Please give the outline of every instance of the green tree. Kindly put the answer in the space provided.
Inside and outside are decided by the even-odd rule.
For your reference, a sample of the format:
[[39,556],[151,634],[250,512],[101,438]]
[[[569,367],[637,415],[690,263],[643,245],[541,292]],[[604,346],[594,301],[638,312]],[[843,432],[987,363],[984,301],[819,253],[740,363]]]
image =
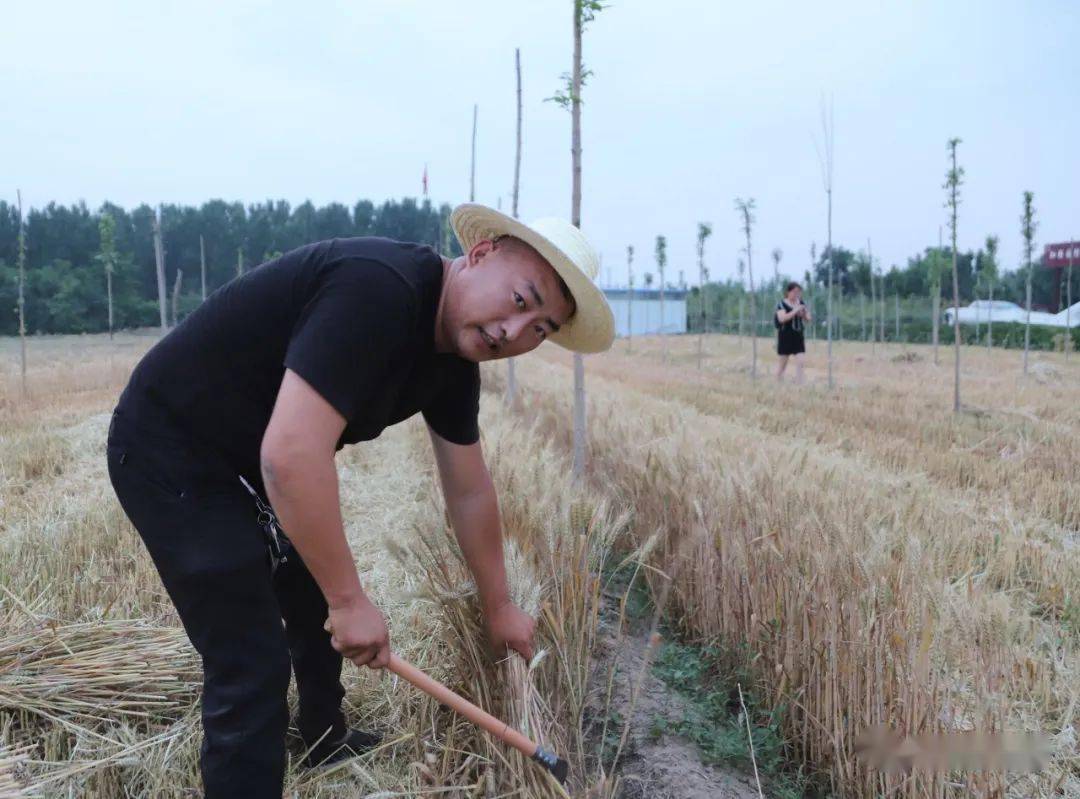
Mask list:
[[870,267],[870,260],[864,249],[857,253],[852,253],[846,264],[848,271],[847,276],[850,282],[853,291],[862,295],[868,295],[874,288],[874,274]]
[[831,253],[826,249],[822,250],[814,264],[813,274],[815,282],[827,288],[830,264],[831,261],[834,278],[834,288],[837,293],[852,295],[867,290],[866,285],[865,272],[857,274],[855,270],[858,263],[856,252],[835,244]]
[[[662,338],[665,334],[664,303],[665,270],[667,257],[666,254],[666,238],[662,235],[657,235],[655,245],[655,257],[657,265],[659,277],[659,308],[660,312],[659,333]],[[663,344],[662,356],[666,361],[667,355],[667,345],[666,338],[663,338]]]
[[870,288],[871,330],[872,351],[876,351],[877,334],[878,330],[877,321],[877,305],[876,288],[874,264],[870,240],[868,239],[867,255],[868,273]]
[[[67,207],[52,202],[41,208],[29,208],[23,218],[26,245],[24,265],[25,325],[36,332],[56,333],[86,330],[95,332],[109,330],[108,277],[102,282],[101,217],[106,214],[114,220],[112,282],[113,329],[155,324],[145,313],[158,302],[153,230],[155,210],[146,204],[127,210],[107,201],[94,212],[81,203]],[[270,200],[245,207],[242,203],[213,200],[195,206],[162,205],[162,233],[166,272],[163,283],[175,288],[178,270],[192,275],[201,262],[200,235],[205,247],[207,293],[234,278],[240,253],[249,267],[322,237],[377,235],[427,243],[443,241],[444,252],[453,257],[461,252],[448,227],[450,205],[435,206],[408,199],[390,200],[377,206],[369,200],[360,200],[352,207],[335,203],[320,208],[306,203],[294,209],[284,200]],[[0,202],[0,306],[17,312],[0,314],[0,334],[17,335],[19,213],[16,204]],[[201,295],[201,280],[188,279],[177,301],[181,311],[193,309]],[[87,304],[80,298],[98,296]],[[62,300],[47,292],[62,292]]]
[[1023,363],[1023,372],[1026,376],[1028,372],[1030,341],[1030,319],[1032,300],[1032,257],[1034,246],[1034,236],[1038,224],[1034,221],[1035,212],[1033,206],[1033,192],[1025,191],[1023,195],[1023,211],[1021,219],[1024,248],[1026,279],[1026,308]]
[[823,185],[827,196],[827,236],[826,253],[828,257],[826,314],[827,344],[827,364],[828,386],[830,390],[834,387],[833,364],[833,350],[832,346],[834,321],[833,306],[834,276],[835,268],[833,260],[834,253],[831,235],[832,229],[832,211],[834,164],[834,119],[831,97],[827,106],[823,95],[820,106],[823,139],[817,153],[822,174]]
[[19,324],[18,328],[20,339],[21,387],[23,398],[27,392],[26,375],[27,371],[25,311],[26,257],[26,240],[21,199],[21,191],[17,189],[18,213],[18,248],[17,252],[18,268],[18,293],[17,308]]
[[998,279],[998,272],[997,255],[999,243],[998,236],[987,236],[985,242],[985,250],[980,259],[979,272],[983,283],[987,286],[989,306],[987,324],[987,347],[988,351],[992,349],[993,334],[992,330],[994,286]]
[[[595,15],[605,7],[597,0],[573,0],[573,49],[572,72],[562,74],[565,87],[548,99],[571,111],[572,194],[571,199],[572,224],[580,228],[582,167],[581,162],[581,125],[582,89],[591,73],[583,66],[582,45],[585,26],[595,19]],[[575,353],[573,358],[574,366],[574,424],[573,473],[575,479],[580,480],[584,476],[586,426],[585,407],[584,363],[581,353]]]
[[705,266],[705,243],[712,232],[711,225],[699,221],[697,237],[697,249],[699,272],[699,281],[700,291],[699,295],[700,313],[700,326],[698,342],[698,369],[702,369],[703,357],[703,338],[707,324],[706,299],[705,291],[708,275],[708,271]]
[[78,268],[66,260],[58,259],[45,270],[39,270],[37,292],[42,300],[46,311],[43,328],[68,333],[89,333],[95,330],[106,304],[100,290],[100,284],[83,279],[83,273],[87,270]]
[[112,283],[116,260],[115,232],[116,226],[115,221],[109,213],[102,213],[99,218],[100,249],[96,259],[104,270],[106,277],[108,308],[108,328],[110,339],[113,339],[114,326],[113,287]]
[[959,201],[959,189],[963,182],[964,172],[963,167],[958,167],[956,151],[961,139],[953,137],[948,143],[951,166],[947,173],[944,187],[948,193],[946,205],[950,210],[950,225],[952,240],[953,303],[954,307],[953,319],[954,339],[954,396],[953,409],[955,413],[960,413],[960,345],[961,341],[958,314],[960,305],[959,276],[957,261],[957,217]]
[[757,374],[757,352],[756,341],[758,332],[757,328],[758,310],[753,278],[752,263],[752,228],[754,221],[755,200],[751,197],[747,200],[736,198],[735,207],[741,218],[742,228],[746,241],[745,249],[751,302],[751,321],[752,363],[751,374],[752,380],[756,380]]

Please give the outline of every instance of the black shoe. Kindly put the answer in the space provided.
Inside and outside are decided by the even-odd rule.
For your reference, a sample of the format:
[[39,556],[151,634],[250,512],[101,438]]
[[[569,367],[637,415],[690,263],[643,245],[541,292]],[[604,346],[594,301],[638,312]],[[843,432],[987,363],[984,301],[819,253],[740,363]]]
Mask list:
[[317,766],[327,766],[363,754],[378,745],[381,741],[381,735],[357,730],[349,730],[343,740],[332,742],[325,739],[317,744],[307,755],[304,759],[304,765],[309,768]]

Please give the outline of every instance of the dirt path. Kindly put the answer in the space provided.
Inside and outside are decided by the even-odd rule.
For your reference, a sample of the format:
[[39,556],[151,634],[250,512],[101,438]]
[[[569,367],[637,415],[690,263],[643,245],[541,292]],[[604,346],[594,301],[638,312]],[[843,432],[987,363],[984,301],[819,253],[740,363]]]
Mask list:
[[[620,780],[619,799],[759,799],[753,776],[705,764],[693,743],[669,731],[659,732],[660,727],[671,728],[686,716],[687,702],[652,673],[651,667],[642,677],[647,656],[653,661],[655,653],[648,653],[648,632],[643,625],[630,623],[620,639],[616,612],[613,607],[606,609],[600,622],[594,655],[596,690],[594,704],[589,707],[595,739],[599,744],[605,718],[609,719],[606,740],[616,748],[626,726],[627,732],[616,770]],[[608,681],[614,664],[611,699],[607,704]],[[632,706],[633,711],[627,728],[625,723]],[[613,755],[608,748],[606,758],[609,762]],[[639,693],[635,703],[632,697],[636,689]],[[611,718],[618,718],[620,723],[612,724]]]

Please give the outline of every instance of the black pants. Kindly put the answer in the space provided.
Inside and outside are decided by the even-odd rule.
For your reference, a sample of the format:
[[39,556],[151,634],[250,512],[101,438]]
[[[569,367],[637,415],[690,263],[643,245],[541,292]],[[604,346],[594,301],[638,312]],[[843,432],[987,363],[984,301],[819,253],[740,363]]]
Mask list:
[[281,797],[285,766],[285,739],[288,722],[287,695],[291,667],[295,672],[299,695],[299,730],[306,743],[339,740],[347,732],[340,706],[344,693],[340,680],[342,661],[323,628],[328,609],[322,593],[295,551],[272,576],[266,546],[253,499],[223,459],[182,433],[159,409],[142,399],[134,400],[126,393],[112,416],[107,447],[109,476],[123,508],[144,541],[191,642],[202,658],[204,671],[202,710],[204,734],[200,760],[206,797]]

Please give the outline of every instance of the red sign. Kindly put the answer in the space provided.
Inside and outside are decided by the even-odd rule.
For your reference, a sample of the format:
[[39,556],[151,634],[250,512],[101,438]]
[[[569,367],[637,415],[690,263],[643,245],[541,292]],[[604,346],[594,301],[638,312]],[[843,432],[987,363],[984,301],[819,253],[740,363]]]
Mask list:
[[1080,242],[1064,242],[1055,244],[1049,244],[1044,247],[1043,265],[1048,268],[1063,268],[1070,265],[1070,255],[1073,263],[1080,265]]

